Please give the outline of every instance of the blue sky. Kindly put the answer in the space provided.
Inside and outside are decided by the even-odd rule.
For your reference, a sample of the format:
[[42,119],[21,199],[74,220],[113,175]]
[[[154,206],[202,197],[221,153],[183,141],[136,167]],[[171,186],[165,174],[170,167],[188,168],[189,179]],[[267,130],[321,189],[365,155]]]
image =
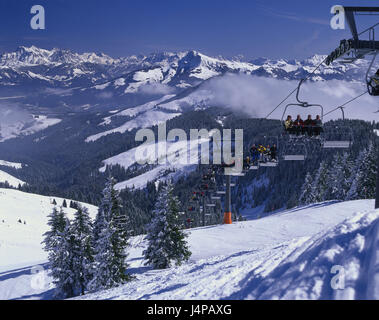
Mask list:
[[[159,51],[178,51],[194,49],[209,55],[231,57],[242,54],[247,60],[258,57],[287,58],[303,58],[316,53],[327,54],[337,46],[340,39],[350,37],[348,30],[331,30],[329,23],[331,17],[330,9],[334,4],[368,6],[379,5],[379,1],[345,0],[334,1],[324,0],[314,1],[304,0],[146,0],[0,0],[0,52],[13,51],[19,45],[34,45],[46,48],[59,47],[81,52],[103,52],[115,57],[141,53],[146,54]],[[31,18],[30,7],[36,4],[44,5],[46,13],[46,30],[32,30],[29,23]],[[378,20],[379,16],[370,17],[362,16],[357,18],[361,29]]]

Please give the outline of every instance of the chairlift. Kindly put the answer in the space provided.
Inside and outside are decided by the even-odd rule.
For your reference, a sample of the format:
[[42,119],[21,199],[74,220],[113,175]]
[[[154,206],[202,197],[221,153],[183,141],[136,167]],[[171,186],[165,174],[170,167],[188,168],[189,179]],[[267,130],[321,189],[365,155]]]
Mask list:
[[264,143],[264,147],[266,148],[270,147],[270,148],[275,145],[276,147],[276,154],[274,158],[271,158],[271,150],[267,150],[268,154],[267,157],[265,154],[264,159],[264,161],[259,161],[259,166],[264,167],[277,167],[279,163],[278,151],[279,149],[279,140],[277,136],[265,136],[263,137]]
[[375,52],[368,68],[366,74],[366,81],[367,89],[368,93],[372,96],[379,96],[379,84],[375,83],[372,83],[375,81],[369,75],[377,55],[377,51],[375,51]]
[[[338,124],[332,128],[329,128],[328,125],[324,128],[322,147],[325,149],[329,149],[333,148],[338,149],[346,149],[350,148],[353,142],[353,133],[352,128],[348,125],[343,124],[338,126]],[[342,114],[342,119],[336,120],[344,122],[346,121],[345,118],[344,108],[340,107]]]
[[287,109],[294,106],[299,106],[303,108],[307,108],[314,107],[320,108],[321,114],[320,119],[321,117],[321,121],[323,121],[323,115],[324,111],[322,105],[318,104],[313,104],[303,101],[300,100],[299,95],[300,88],[305,79],[301,79],[298,85],[297,90],[296,97],[297,103],[291,103],[287,104],[282,115],[282,116],[281,120],[284,126],[285,121],[284,119],[287,112]]
[[[379,49],[379,41],[375,41],[375,30],[376,24],[359,33],[358,34],[357,25],[355,19],[355,15],[360,14],[371,14],[379,12],[379,7],[360,7],[344,7],[345,18],[352,34],[352,38],[347,40],[345,39],[340,41],[340,45],[326,58],[326,64],[329,65],[334,61],[341,58],[343,63],[351,63],[359,59],[364,58],[369,55],[373,55],[373,57],[366,73],[366,84],[368,93],[372,96],[379,96],[378,84],[374,84],[371,77],[369,75],[376,58],[377,53]],[[364,40],[360,39],[360,36],[368,32],[368,39]]]
[[237,172],[224,173],[224,175],[234,176],[239,177],[245,176],[245,174],[242,170],[242,172],[239,172],[235,171]]
[[304,161],[307,157],[307,149],[305,143],[300,141],[291,141],[291,140],[284,143],[283,152],[283,160],[288,161]]
[[278,166],[278,162],[277,161],[273,162],[274,161],[267,161],[269,162],[264,162],[260,163],[260,166],[263,167],[276,167]]

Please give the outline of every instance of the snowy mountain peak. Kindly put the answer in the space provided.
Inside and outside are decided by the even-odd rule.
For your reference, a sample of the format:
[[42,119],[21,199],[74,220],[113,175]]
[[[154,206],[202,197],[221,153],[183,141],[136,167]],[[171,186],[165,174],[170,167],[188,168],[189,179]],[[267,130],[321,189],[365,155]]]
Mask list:
[[22,66],[45,65],[66,63],[67,64],[89,63],[102,64],[110,64],[114,62],[114,59],[102,53],[85,53],[81,54],[75,53],[67,49],[54,48],[50,50],[39,48],[33,45],[29,47],[23,46],[19,46],[14,52],[4,53],[0,56],[0,65],[7,66],[18,67]]

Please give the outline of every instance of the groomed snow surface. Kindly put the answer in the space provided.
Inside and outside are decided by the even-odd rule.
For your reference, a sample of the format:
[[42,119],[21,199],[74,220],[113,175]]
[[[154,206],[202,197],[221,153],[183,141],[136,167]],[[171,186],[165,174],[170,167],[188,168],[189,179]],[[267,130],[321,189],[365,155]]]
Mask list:
[[[261,219],[216,226],[187,230],[190,248],[193,254],[190,261],[181,266],[163,270],[154,270],[145,266],[142,254],[146,244],[142,236],[132,238],[129,258],[130,272],[137,276],[135,280],[121,287],[80,297],[82,299],[368,299],[379,299],[379,251],[376,246],[379,239],[379,210],[373,210],[374,203],[371,199],[346,202],[327,202],[284,211]],[[46,256],[40,244],[41,236],[46,229],[46,217],[52,208],[51,197],[27,194],[14,190],[0,189],[0,295],[0,299],[46,299],[52,296],[53,287],[47,273],[35,273],[36,264],[46,268]],[[344,269],[344,281],[337,281],[339,285],[344,284],[345,290],[334,290],[331,285],[333,277],[341,275]],[[18,218],[28,221],[26,225],[17,223]],[[89,206],[92,217],[97,209]],[[338,268],[336,273],[331,272],[334,265]],[[7,223],[1,223],[5,215]],[[56,198],[59,206],[62,199]],[[73,209],[66,209],[71,214]]]

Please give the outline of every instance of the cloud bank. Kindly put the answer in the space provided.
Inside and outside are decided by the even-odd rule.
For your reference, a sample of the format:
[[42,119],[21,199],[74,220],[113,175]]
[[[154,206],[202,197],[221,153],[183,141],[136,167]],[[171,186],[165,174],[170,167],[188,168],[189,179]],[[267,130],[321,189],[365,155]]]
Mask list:
[[[253,77],[246,75],[233,75],[229,74],[222,77],[213,79],[206,84],[205,89],[210,91],[210,96],[212,96],[210,103],[237,111],[246,113],[249,117],[256,118],[260,118],[265,117],[298,85],[297,81],[280,80],[271,78],[257,77]],[[329,80],[331,81],[309,82],[303,84],[299,96],[301,100],[316,104],[322,104],[325,113],[331,110],[364,92],[367,89],[363,83],[353,83],[337,80]],[[379,121],[379,113],[373,113],[379,109],[379,97],[372,97],[367,94],[346,106],[345,113],[346,118]],[[304,117],[310,114],[315,115],[320,113],[320,109],[316,107],[305,108],[295,107],[289,107],[287,114],[295,115],[299,113]],[[295,93],[290,98],[279,107],[270,117],[274,119],[281,119],[286,104],[296,103]],[[341,118],[341,112],[337,111],[325,117],[325,121],[333,119]]]

